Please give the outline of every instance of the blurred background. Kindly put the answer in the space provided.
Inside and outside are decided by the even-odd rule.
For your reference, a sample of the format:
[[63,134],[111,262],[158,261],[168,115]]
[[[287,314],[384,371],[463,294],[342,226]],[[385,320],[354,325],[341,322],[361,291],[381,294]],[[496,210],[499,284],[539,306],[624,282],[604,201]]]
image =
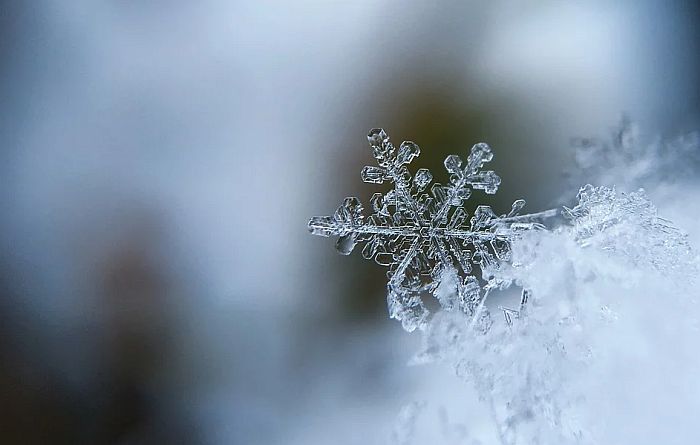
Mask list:
[[400,407],[416,399],[459,400],[468,397],[453,388],[450,372],[429,367],[406,367],[419,341],[386,315],[384,270],[356,255],[344,257],[335,254],[332,241],[310,236],[305,225],[310,216],[331,214],[345,196],[357,196],[366,203],[376,187],[360,182],[359,171],[373,160],[364,136],[371,127],[384,127],[396,143],[411,139],[423,148],[417,163],[443,179],[442,158],[451,153],[464,154],[475,142],[486,141],[495,149],[493,167],[503,179],[498,197],[480,200],[506,212],[514,198],[527,198],[529,211],[542,210],[575,193],[563,173],[573,167],[572,136],[606,136],[624,111],[649,134],[672,135],[696,128],[700,117],[700,8],[693,2],[618,1],[434,1],[360,0],[351,2],[127,1],[39,0],[0,4],[1,255],[0,260],[0,442],[4,444],[176,444],[388,443]]

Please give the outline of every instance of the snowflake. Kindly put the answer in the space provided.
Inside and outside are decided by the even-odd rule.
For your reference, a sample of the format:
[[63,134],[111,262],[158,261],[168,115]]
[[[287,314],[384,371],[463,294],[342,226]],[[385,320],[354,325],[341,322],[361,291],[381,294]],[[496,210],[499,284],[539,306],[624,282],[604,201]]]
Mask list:
[[[364,167],[361,173],[364,182],[379,184],[388,182],[394,186],[387,194],[375,193],[371,199],[372,214],[365,219],[361,202],[355,197],[347,197],[333,215],[311,218],[307,226],[312,234],[324,236],[338,236],[336,247],[341,254],[349,255],[357,244],[362,244],[362,256],[388,268],[387,300],[390,316],[401,321],[404,328],[409,331],[425,327],[429,314],[422,299],[424,294],[433,294],[446,311],[458,309],[472,317],[473,322],[486,329],[491,322],[484,303],[491,289],[508,287],[511,283],[495,276],[503,262],[509,262],[511,241],[525,231],[545,228],[538,221],[556,214],[556,209],[532,214],[518,215],[526,201],[516,199],[509,213],[498,216],[489,206],[479,205],[470,219],[462,204],[471,197],[473,190],[482,190],[488,194],[495,194],[501,181],[494,171],[481,169],[494,155],[486,143],[474,144],[465,164],[458,155],[448,155],[443,164],[450,175],[449,184],[433,183],[433,177],[428,169],[418,169],[413,177],[407,167],[420,153],[419,146],[407,140],[396,149],[383,129],[372,129],[367,137],[378,165]],[[506,311],[507,321],[513,318],[513,310]]]

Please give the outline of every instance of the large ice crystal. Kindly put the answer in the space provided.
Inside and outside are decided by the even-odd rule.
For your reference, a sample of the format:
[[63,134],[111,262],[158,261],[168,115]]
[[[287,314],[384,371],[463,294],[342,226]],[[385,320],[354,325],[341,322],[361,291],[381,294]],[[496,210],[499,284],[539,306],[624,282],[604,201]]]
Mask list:
[[[446,310],[458,309],[483,326],[488,326],[488,312],[483,304],[491,289],[506,287],[511,282],[497,278],[496,273],[504,262],[510,261],[511,242],[524,232],[544,228],[540,220],[556,215],[555,210],[523,215],[518,214],[525,204],[524,200],[516,200],[507,214],[497,215],[489,206],[479,205],[470,218],[462,204],[472,196],[473,190],[482,190],[488,194],[495,194],[502,180],[492,171],[481,169],[494,157],[490,147],[484,143],[474,144],[465,162],[457,155],[449,155],[443,163],[450,176],[447,184],[433,183],[433,176],[428,169],[420,169],[412,176],[407,166],[420,154],[420,148],[413,142],[405,141],[396,149],[383,129],[372,129],[367,137],[378,166],[365,166],[360,174],[364,182],[379,184],[389,182],[394,186],[387,194],[375,193],[371,199],[372,214],[365,219],[361,202],[355,197],[347,197],[332,216],[314,217],[307,223],[311,233],[323,236],[338,236],[336,247],[341,254],[349,255],[357,244],[362,245],[362,256],[388,268],[387,300],[390,316],[401,321],[404,328],[409,331],[426,327],[429,313],[422,299],[422,294],[433,293]],[[440,289],[447,276],[454,292],[448,299]]]

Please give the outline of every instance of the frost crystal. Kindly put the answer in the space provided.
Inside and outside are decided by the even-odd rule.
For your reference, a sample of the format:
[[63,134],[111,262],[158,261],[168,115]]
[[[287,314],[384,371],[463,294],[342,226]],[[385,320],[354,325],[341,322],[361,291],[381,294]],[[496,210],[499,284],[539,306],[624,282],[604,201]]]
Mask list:
[[364,182],[379,184],[389,182],[394,186],[387,194],[375,193],[371,199],[372,214],[365,219],[361,202],[355,197],[347,197],[332,216],[312,217],[307,226],[312,234],[324,236],[339,236],[336,246],[340,254],[349,255],[357,244],[362,244],[362,256],[388,268],[387,303],[391,317],[400,320],[407,331],[425,328],[429,315],[421,296],[432,292],[445,310],[458,309],[472,317],[473,322],[484,328],[489,326],[489,315],[483,303],[492,289],[505,287],[511,283],[495,277],[501,263],[510,260],[511,242],[523,232],[544,228],[538,221],[556,215],[556,209],[522,216],[518,214],[525,204],[524,200],[515,200],[509,213],[498,215],[487,205],[478,206],[470,219],[462,204],[472,196],[473,190],[482,190],[488,194],[495,194],[501,181],[494,171],[481,169],[494,156],[486,143],[474,144],[465,164],[458,155],[448,155],[443,164],[450,175],[448,184],[433,183],[433,176],[428,169],[420,169],[412,176],[407,166],[420,154],[420,148],[413,142],[405,141],[396,149],[383,129],[372,129],[367,137],[378,166],[365,166],[360,174]]
[[572,208],[564,208],[564,214],[572,221],[572,237],[582,246],[594,245],[599,249],[622,257],[636,265],[647,266],[669,273],[686,273],[692,269],[694,259],[692,250],[687,239],[687,235],[672,225],[669,221],[659,217],[656,208],[647,197],[643,189],[630,193],[618,192],[615,188],[595,187],[589,184],[581,188],[578,194],[578,204]]

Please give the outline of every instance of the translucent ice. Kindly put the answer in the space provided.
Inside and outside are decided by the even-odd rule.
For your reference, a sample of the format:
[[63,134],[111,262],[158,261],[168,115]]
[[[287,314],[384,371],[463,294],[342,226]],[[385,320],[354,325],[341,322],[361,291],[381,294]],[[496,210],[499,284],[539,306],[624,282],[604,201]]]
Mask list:
[[[401,321],[404,328],[409,331],[425,327],[429,314],[422,299],[424,294],[433,293],[448,311],[456,308],[473,317],[489,317],[483,302],[491,288],[504,285],[489,279],[502,262],[510,259],[510,242],[524,231],[542,228],[536,221],[556,214],[552,211],[528,215],[518,215],[526,201],[517,200],[508,214],[498,215],[488,206],[479,206],[471,219],[463,206],[476,189],[491,194],[496,193],[501,180],[493,171],[483,171],[482,167],[492,159],[493,153],[486,143],[478,143],[472,147],[465,164],[458,155],[449,155],[443,162],[450,178],[447,184],[433,183],[429,193],[425,193],[434,178],[428,169],[419,169],[413,177],[407,167],[420,153],[420,148],[413,142],[404,142],[396,149],[383,129],[372,129],[367,137],[378,165],[364,167],[360,175],[364,182],[379,184],[389,182],[394,186],[387,194],[375,193],[370,201],[372,212],[366,219],[362,213],[362,206],[358,198],[347,198],[332,217],[314,217],[307,223],[311,234],[325,236],[338,235],[337,250],[343,254],[349,254],[357,244],[363,245],[362,256],[388,268],[387,300],[390,316]],[[435,293],[444,277],[449,277],[461,303],[449,302]],[[475,267],[480,270],[478,280],[473,274]]]

